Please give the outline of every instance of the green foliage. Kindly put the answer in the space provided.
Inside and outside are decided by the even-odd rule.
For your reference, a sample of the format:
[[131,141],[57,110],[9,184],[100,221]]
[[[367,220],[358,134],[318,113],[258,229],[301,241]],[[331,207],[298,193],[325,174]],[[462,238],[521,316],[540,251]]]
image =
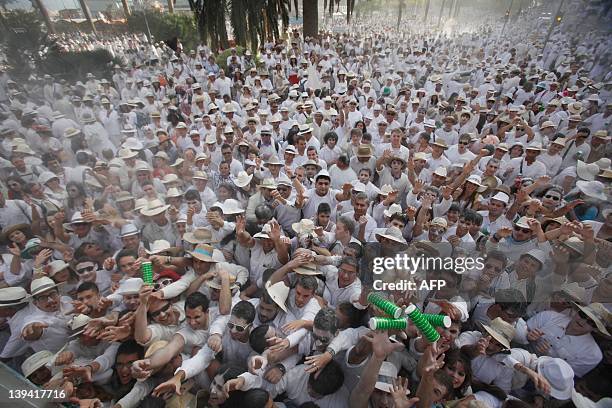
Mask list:
[[[150,32],[154,41],[165,41],[173,38],[178,37],[186,50],[195,49],[200,42],[196,25],[193,15],[179,13],[169,14],[148,10],[146,15]],[[137,12],[128,17],[127,24],[130,31],[137,33],[147,33],[147,27],[143,12]]]
[[83,80],[86,74],[91,72],[98,78],[112,78],[112,66],[117,62],[107,50],[101,49],[92,51],[74,52],[63,52],[55,48],[46,53],[44,60],[40,62],[39,67],[41,74],[49,74],[57,78],[63,78],[67,80]]
[[27,78],[33,70],[33,64],[40,60],[45,41],[46,34],[42,22],[37,13],[19,10],[2,13],[0,24],[0,45],[6,57],[10,73],[13,77],[23,79]]
[[[226,72],[228,72],[227,69],[227,59],[230,55],[231,53],[231,49],[227,49],[217,55],[216,60],[217,65]],[[243,55],[245,48],[241,46],[236,46],[237,54],[239,55]]]

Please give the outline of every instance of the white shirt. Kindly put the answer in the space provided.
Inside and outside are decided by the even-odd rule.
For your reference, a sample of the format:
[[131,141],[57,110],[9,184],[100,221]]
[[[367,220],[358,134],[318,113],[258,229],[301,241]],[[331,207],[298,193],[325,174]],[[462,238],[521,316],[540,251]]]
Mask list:
[[[507,355],[501,354],[490,356],[479,355],[470,361],[474,378],[484,383],[496,385],[507,393],[511,390],[512,384],[512,374],[515,369],[507,367],[502,363]],[[461,334],[458,339],[458,346],[461,347],[468,345],[475,345],[482,336],[482,333],[475,331],[469,331]]]
[[578,336],[567,335],[565,331],[572,318],[564,314],[552,311],[543,311],[530,318],[527,323],[529,330],[538,329],[544,332],[543,338],[548,341],[551,346],[548,351],[547,355],[565,360],[574,370],[576,376],[582,377],[598,365],[602,358],[602,353],[598,345],[590,333]]

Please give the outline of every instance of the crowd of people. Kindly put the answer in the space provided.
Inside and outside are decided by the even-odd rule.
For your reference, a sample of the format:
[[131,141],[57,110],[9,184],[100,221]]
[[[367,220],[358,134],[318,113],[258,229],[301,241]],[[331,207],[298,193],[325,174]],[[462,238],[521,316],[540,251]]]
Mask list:
[[[143,35],[87,40],[87,48],[107,48],[123,61],[109,78],[57,78],[47,75],[20,84],[0,69],[0,254],[0,359],[32,383],[82,407],[375,407],[379,408],[482,407],[610,407],[612,392],[612,259],[611,162],[612,100],[606,32],[583,35],[560,24],[543,54],[543,36],[517,30],[524,21],[503,25],[446,35],[429,28],[402,27],[400,32],[379,22],[363,30],[305,38],[295,29],[286,40],[268,40],[257,54],[232,48],[224,62],[204,44],[193,50],[172,49],[162,42],[149,44]],[[370,330],[370,318],[385,314],[367,301],[370,292],[379,292],[402,308],[414,305],[424,313],[448,315],[450,324],[435,328],[440,338],[432,343],[411,323],[403,330]],[[379,261],[400,256],[430,260],[414,268]],[[67,50],[79,44],[66,36],[58,40]],[[566,4],[580,16],[580,1]],[[536,25],[539,10],[526,11]],[[398,282],[412,282],[417,289],[408,290]]]

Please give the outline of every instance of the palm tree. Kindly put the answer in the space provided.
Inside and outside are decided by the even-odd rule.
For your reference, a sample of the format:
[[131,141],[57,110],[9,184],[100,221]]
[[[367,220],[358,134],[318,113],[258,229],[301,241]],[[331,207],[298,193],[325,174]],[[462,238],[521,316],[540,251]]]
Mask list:
[[202,41],[210,42],[212,48],[216,50],[220,48],[228,48],[226,22],[228,18],[231,25],[236,43],[243,46],[248,47],[255,51],[260,43],[264,42],[267,36],[271,36],[276,39],[280,38],[279,19],[284,29],[288,26],[289,14],[288,15],[289,0],[189,0],[190,7],[194,15]]

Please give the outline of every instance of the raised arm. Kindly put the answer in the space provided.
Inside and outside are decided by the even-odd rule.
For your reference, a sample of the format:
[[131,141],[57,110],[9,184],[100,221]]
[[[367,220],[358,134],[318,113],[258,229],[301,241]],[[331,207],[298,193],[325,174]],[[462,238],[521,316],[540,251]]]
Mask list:
[[246,220],[243,214],[236,217],[236,237],[239,243],[243,246],[250,248],[254,247],[255,243],[255,239],[245,230],[246,224]]

